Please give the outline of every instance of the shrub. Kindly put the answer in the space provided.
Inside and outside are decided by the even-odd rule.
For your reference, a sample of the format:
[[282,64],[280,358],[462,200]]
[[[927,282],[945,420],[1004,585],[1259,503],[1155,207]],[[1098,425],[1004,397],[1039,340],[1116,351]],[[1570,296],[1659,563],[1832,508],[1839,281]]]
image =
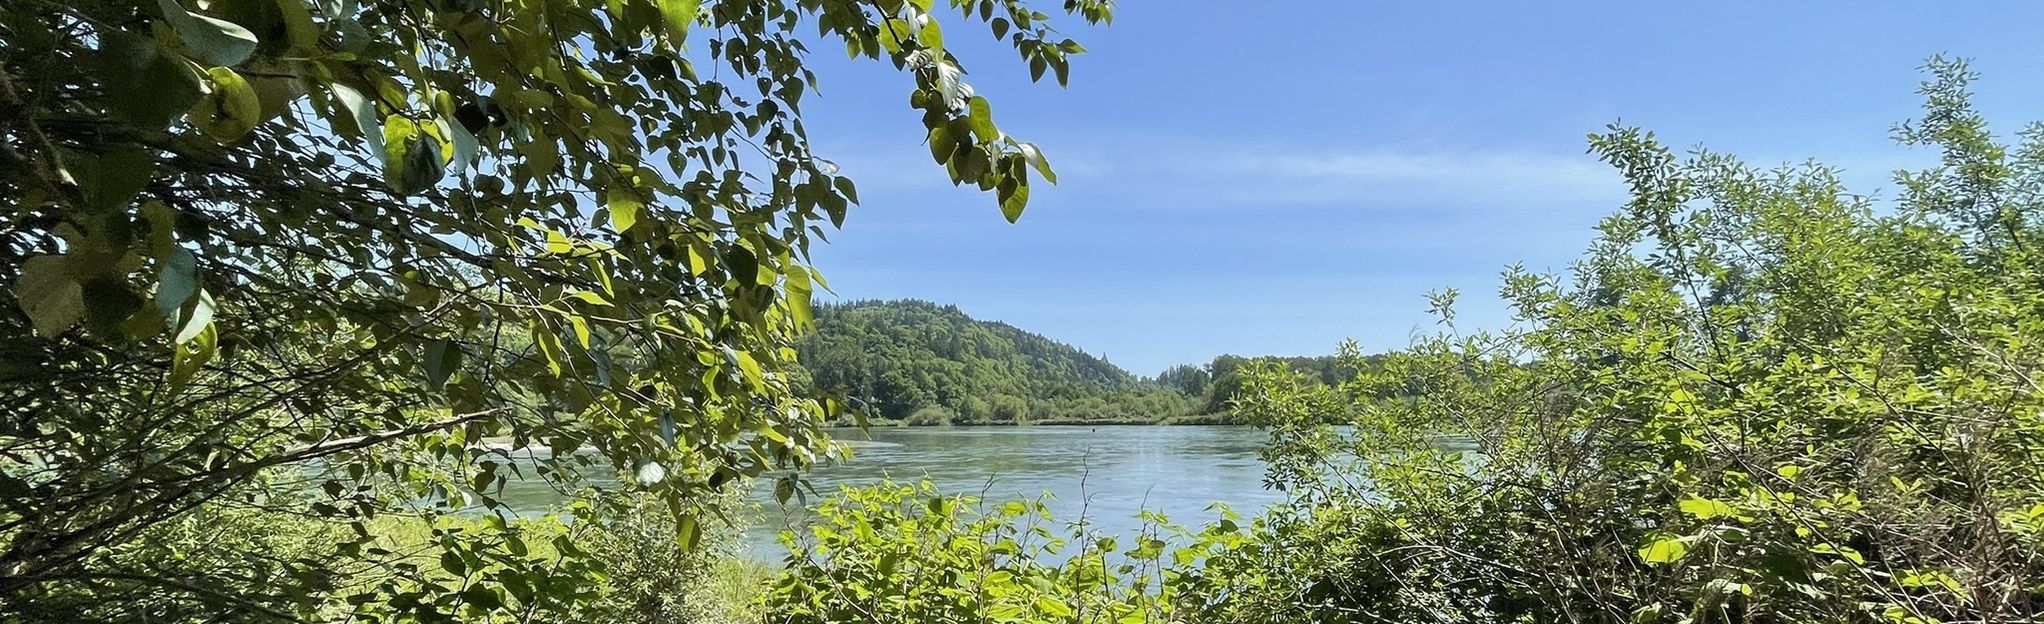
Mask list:
[[1242,544],[1246,537],[1229,511],[1226,521],[1195,534],[1176,528],[1163,515],[1145,513],[1143,530],[1125,550],[1117,538],[1089,533],[1083,520],[1066,526],[1054,521],[1043,501],[1012,500],[988,510],[973,497],[939,494],[928,481],[910,487],[891,483],[849,490],[819,506],[819,519],[806,535],[784,532],[781,539],[791,552],[786,569],[762,600],[769,621],[791,624],[835,622],[1015,622],[1026,623],[1101,622],[1171,622],[1179,618],[1183,572],[1213,553]]
[[1680,159],[1644,132],[1620,127],[1591,138],[1592,150],[1623,173],[1633,192],[1627,209],[1601,224],[1602,236],[1568,279],[1510,270],[1501,291],[1518,318],[1510,331],[1461,334],[1454,330],[1453,293],[1438,296],[1436,308],[1449,330],[1333,388],[1271,364],[1250,371],[1238,410],[1273,429],[1271,479],[1295,497],[1258,526],[1266,553],[1228,553],[1209,566],[1207,593],[1235,596],[1209,617],[1241,621],[2028,622],[2044,613],[2044,290],[2044,130],[2026,129],[2018,146],[1998,145],[1969,103],[1964,65],[1934,60],[1925,119],[1898,127],[1900,140],[1942,150],[1942,166],[1896,176],[1903,190],[1891,210],[1847,192],[1831,170],[1813,165],[1764,172],[1708,150]]
[[[597,589],[598,597],[577,616],[580,621],[626,624],[719,624],[752,621],[755,617],[750,604],[763,573],[756,565],[735,556],[739,524],[712,520],[703,526],[678,526],[675,515],[657,501],[642,496],[613,498],[603,502],[617,508],[599,516],[605,520],[577,526],[578,542],[602,566],[605,582]],[[741,508],[742,499],[734,490],[702,508],[733,510]]]
[[909,416],[905,423],[909,425],[951,425],[957,418],[957,414],[948,408],[939,406],[927,406],[919,409]]

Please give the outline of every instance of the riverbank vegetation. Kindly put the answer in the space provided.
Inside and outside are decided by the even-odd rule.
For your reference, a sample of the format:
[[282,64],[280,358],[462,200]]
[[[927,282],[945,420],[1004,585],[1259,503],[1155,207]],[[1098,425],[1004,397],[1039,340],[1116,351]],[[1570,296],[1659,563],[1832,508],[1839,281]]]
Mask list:
[[[987,191],[1007,220],[1020,218],[1033,182],[1056,178],[1040,150],[1002,132],[945,40],[982,30],[1011,45],[1033,78],[1063,82],[1079,46],[1050,22],[1108,22],[1111,1],[1067,0],[1056,17],[1018,1],[786,1],[21,0],[0,5],[0,211],[0,380],[0,620],[31,622],[1250,622],[2015,623],[2044,617],[2044,125],[1998,138],[1969,100],[1973,74],[1955,60],[1929,63],[1923,116],[1893,131],[1937,164],[1898,175],[1885,203],[1819,164],[1764,169],[1706,149],[1678,155],[1645,130],[1617,125],[1589,138],[1589,150],[1623,175],[1631,196],[1565,276],[1508,269],[1500,291],[1516,322],[1503,330],[1459,327],[1453,291],[1434,298],[1443,333],[1395,353],[1290,359],[1225,357],[1144,380],[1070,347],[928,303],[813,304],[809,248],[857,202],[857,188],[811,152],[799,107],[822,79],[804,64],[812,41],[891,65],[948,180]],[[787,534],[788,557],[770,569],[735,560],[728,536],[737,489],[773,477],[779,498],[808,502],[798,471],[843,456],[824,430],[852,402],[859,412],[911,423],[1110,422],[1130,415],[1238,419],[1269,430],[1267,483],[1288,498],[1261,515],[1188,528],[1150,513],[1139,535],[1108,535],[1048,514],[1041,501],[987,501],[918,484],[858,488],[819,503],[819,522]],[[548,484],[569,501],[548,514],[513,509],[500,498],[513,478]]]
[[[1269,483],[1291,497],[1247,526],[1230,521],[1195,531],[1158,528],[1138,539],[1046,530],[1024,503],[986,504],[979,513],[955,511],[962,500],[889,487],[858,492],[828,514],[832,524],[777,583],[767,601],[776,621],[1263,622],[2033,622],[2044,617],[2044,336],[2044,135],[2033,127],[2002,145],[1968,101],[1972,76],[1961,62],[1934,60],[1927,70],[1925,116],[1895,128],[1901,143],[1936,151],[1936,166],[1897,174],[1895,202],[1880,205],[1844,187],[1834,171],[1818,164],[1765,170],[1704,149],[1678,156],[1645,131],[1620,126],[1590,137],[1591,150],[1625,175],[1633,197],[1568,276],[1508,270],[1501,293],[1519,318],[1514,330],[1460,332],[1451,291],[1437,296],[1435,310],[1447,331],[1368,365],[1352,347],[1342,354],[1356,372],[1334,384],[1278,362],[1250,365],[1236,409],[1271,430]],[[1472,439],[1474,451],[1437,447],[1438,433]],[[1058,554],[1022,545],[1039,544],[1068,537]]]

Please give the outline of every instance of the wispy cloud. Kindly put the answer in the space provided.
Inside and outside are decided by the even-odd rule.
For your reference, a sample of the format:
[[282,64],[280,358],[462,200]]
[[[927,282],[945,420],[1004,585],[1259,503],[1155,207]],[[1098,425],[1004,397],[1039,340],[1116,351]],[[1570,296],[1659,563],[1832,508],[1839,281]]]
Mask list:
[[1617,172],[1587,156],[1493,151],[1438,152],[1369,148],[1350,150],[1300,150],[1266,149],[1237,150],[1220,157],[1198,159],[1200,174],[1225,177],[1250,184],[1234,198],[1303,202],[1370,200],[1491,203],[1505,202],[1552,203],[1604,200],[1622,197],[1624,188]]
[[[1136,194],[1158,198],[1162,208],[1185,209],[1187,204],[1270,205],[1309,203],[1394,202],[1465,206],[1544,205],[1623,199],[1624,187],[1616,171],[1588,155],[1489,150],[1431,151],[1389,147],[1321,148],[1147,140],[1101,141],[1049,141],[1047,149],[1068,193]],[[937,190],[950,186],[925,152],[908,149],[877,150],[869,148],[834,154],[863,187],[879,191]]]

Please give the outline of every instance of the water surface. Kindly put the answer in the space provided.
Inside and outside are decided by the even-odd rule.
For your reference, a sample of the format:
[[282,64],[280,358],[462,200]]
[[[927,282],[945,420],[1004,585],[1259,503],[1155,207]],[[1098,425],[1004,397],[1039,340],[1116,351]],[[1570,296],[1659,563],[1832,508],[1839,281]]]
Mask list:
[[[1264,465],[1256,455],[1267,434],[1244,426],[1030,426],[1022,427],[886,428],[833,430],[832,436],[853,446],[854,458],[841,464],[815,468],[806,477],[819,493],[832,496],[843,486],[869,485],[889,479],[907,484],[926,478],[943,492],[979,495],[990,501],[1051,495],[1050,508],[1060,521],[1077,520],[1083,513],[1094,530],[1116,535],[1134,535],[1142,528],[1135,515],[1145,508],[1163,513],[1176,523],[1191,526],[1219,518],[1206,508],[1219,501],[1249,517],[1283,496],[1262,486]],[[782,529],[803,524],[812,513],[794,498],[784,507],[773,501],[773,482],[762,478],[751,494],[761,508],[746,530],[742,551],[757,558],[775,560],[785,555],[775,538]],[[542,506],[552,493],[542,485],[527,493],[515,481],[506,491],[510,501]]]

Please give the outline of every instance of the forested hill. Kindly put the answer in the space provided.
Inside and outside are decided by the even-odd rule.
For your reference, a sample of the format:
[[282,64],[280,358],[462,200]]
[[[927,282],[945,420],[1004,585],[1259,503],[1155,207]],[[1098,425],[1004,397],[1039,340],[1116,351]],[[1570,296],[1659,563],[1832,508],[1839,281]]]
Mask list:
[[1178,392],[1163,389],[1078,348],[1002,323],[973,319],[954,306],[911,300],[857,301],[819,306],[815,312],[817,330],[797,344],[801,364],[808,369],[814,388],[844,394],[875,417],[921,424],[956,423],[1149,422],[1181,416],[1197,410],[1194,402]]

